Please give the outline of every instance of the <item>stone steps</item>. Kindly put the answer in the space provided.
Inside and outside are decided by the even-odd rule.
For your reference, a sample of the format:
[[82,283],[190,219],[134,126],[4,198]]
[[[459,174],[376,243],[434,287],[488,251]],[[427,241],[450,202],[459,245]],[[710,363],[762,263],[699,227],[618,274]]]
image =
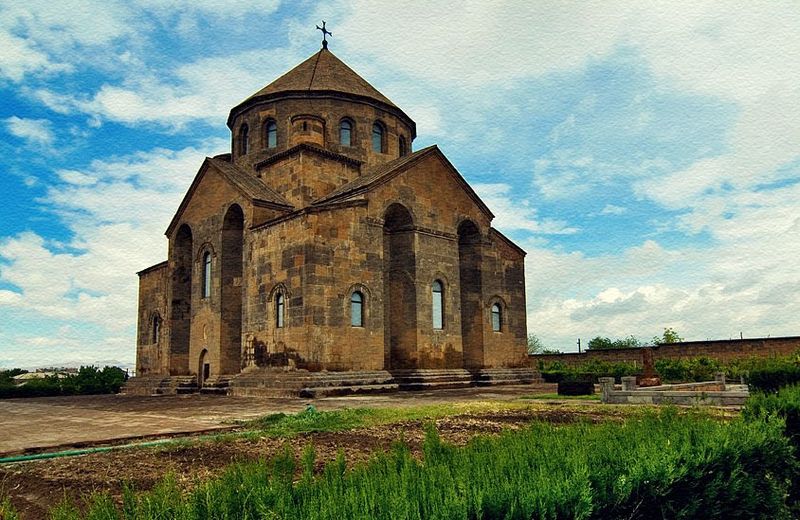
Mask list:
[[237,395],[279,397],[316,397],[340,395],[389,392],[397,390],[398,386],[393,382],[392,375],[385,371],[316,372],[308,372],[303,370],[289,371],[264,369],[244,373],[232,378],[230,384],[230,394]]
[[306,398],[331,397],[348,395],[371,394],[393,392],[398,390],[398,385],[393,383],[387,384],[358,385],[354,386],[331,386],[304,388],[299,391],[299,397]]
[[228,395],[230,386],[230,381],[233,376],[213,376],[204,381],[203,385],[200,389],[200,394]]
[[391,372],[395,381],[401,390],[426,390],[469,387],[474,385],[473,376],[470,372],[464,369],[417,369],[415,370],[396,370]]
[[502,368],[480,369],[474,372],[475,383],[479,386],[488,386],[514,384],[540,384],[544,382],[538,370],[526,367],[524,368]]
[[140,395],[147,396],[189,394],[197,392],[197,384],[195,376],[168,376],[159,375],[155,376],[145,376],[130,378],[123,387],[120,393],[127,395]]
[[122,393],[133,395],[173,395],[199,392],[203,394],[278,397],[302,397],[309,398],[358,394],[381,393],[403,390],[418,391],[500,385],[525,384],[538,384],[543,382],[538,371],[532,368],[493,368],[472,370],[460,369],[409,369],[386,371],[309,372],[304,370],[293,370],[259,369],[231,376],[214,376],[205,381],[203,387],[198,389],[195,376],[147,376],[131,378],[123,388]]

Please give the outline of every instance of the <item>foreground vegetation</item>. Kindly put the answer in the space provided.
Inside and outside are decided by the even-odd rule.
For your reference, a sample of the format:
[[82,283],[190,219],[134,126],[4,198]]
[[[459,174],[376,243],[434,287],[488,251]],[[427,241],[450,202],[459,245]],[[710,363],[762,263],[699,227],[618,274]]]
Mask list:
[[[235,464],[218,477],[197,485],[188,494],[169,476],[147,493],[127,489],[119,506],[106,494],[93,495],[79,508],[70,502],[59,505],[52,512],[53,519],[248,518],[394,518],[725,518],[791,518],[787,495],[797,470],[789,440],[783,436],[784,421],[754,410],[747,420],[740,418],[726,423],[700,411],[680,415],[673,408],[658,412],[638,413],[622,423],[554,425],[542,422],[495,437],[478,437],[462,448],[443,442],[433,427],[429,427],[422,449],[421,461],[413,457],[407,444],[399,441],[389,453],[378,453],[369,462],[348,468],[342,453],[319,472],[313,447],[308,447],[298,461],[289,450],[267,462]],[[303,420],[318,421],[327,414],[314,412]],[[287,422],[287,418],[276,418],[271,423]]]
[[0,398],[23,397],[36,397],[66,395],[89,395],[96,394],[117,393],[127,378],[127,374],[120,368],[107,366],[102,369],[92,366],[83,366],[74,374],[52,375],[36,379],[30,379],[20,386],[14,381],[13,376],[25,373],[25,371],[17,369],[5,371],[0,371]]

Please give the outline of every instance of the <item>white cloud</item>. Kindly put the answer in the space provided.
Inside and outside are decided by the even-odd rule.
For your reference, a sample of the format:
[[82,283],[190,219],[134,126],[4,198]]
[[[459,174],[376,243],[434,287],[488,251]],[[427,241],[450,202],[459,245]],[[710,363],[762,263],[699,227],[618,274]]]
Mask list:
[[627,208],[611,204],[607,204],[600,212],[601,215],[621,215],[627,213]]
[[[4,239],[0,244],[0,280],[19,288],[21,292],[0,290],[0,305],[53,319],[68,320],[73,324],[94,324],[117,336],[135,325],[137,284],[135,272],[166,258],[166,241],[162,234],[206,154],[218,153],[227,149],[227,142],[214,140],[204,144],[203,149],[189,148],[178,151],[158,149],[108,161],[95,161],[84,171],[59,171],[66,184],[51,186],[41,202],[58,215],[75,235],[63,249],[31,231]],[[129,349],[135,342],[129,337]]]
[[127,79],[123,86],[106,84],[90,97],[62,95],[47,89],[36,90],[32,95],[51,109],[60,113],[86,113],[99,120],[109,120],[129,124],[145,122],[155,122],[170,127],[182,127],[191,121],[204,120],[217,124],[224,122],[231,108],[264,86],[267,78],[277,77],[298,61],[305,58],[292,49],[280,49],[260,51],[246,51],[223,57],[206,58],[179,66],[173,70],[160,69],[149,74],[145,71]]
[[574,234],[578,229],[569,226],[563,221],[552,219],[538,219],[537,210],[526,200],[510,200],[511,185],[496,182],[495,184],[477,184],[473,186],[475,190],[484,202],[492,211],[496,217],[492,224],[496,228],[505,232],[512,231],[528,231],[536,234],[555,235]]
[[[132,2],[113,0],[64,0],[57,2],[42,0],[27,0],[23,2],[4,2],[0,15],[0,76],[16,82],[22,81],[26,74],[75,71],[81,64],[88,64],[101,70],[117,65],[128,66],[134,75],[139,69],[130,65],[138,60],[134,55],[142,46],[142,42],[152,34],[153,24],[150,19],[155,18],[163,25],[181,29],[184,37],[196,38],[204,29],[201,17],[243,23],[243,17],[248,15],[267,16],[277,9],[279,1],[259,2],[257,6],[248,0],[221,1],[217,0],[179,1],[153,0],[139,0]],[[129,48],[118,53],[116,46],[124,43]]]
[[25,119],[15,116],[4,119],[8,132],[15,136],[26,140],[32,144],[48,146],[52,144],[55,138],[52,129],[52,125],[50,121],[45,119]]

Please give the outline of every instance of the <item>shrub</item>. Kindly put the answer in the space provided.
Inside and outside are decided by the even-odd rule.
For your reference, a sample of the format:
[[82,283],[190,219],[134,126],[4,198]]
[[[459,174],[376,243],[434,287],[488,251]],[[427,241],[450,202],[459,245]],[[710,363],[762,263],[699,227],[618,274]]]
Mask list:
[[[749,398],[742,412],[744,419],[751,421],[760,421],[772,415],[778,416],[785,421],[784,434],[795,448],[795,458],[800,454],[800,383],[781,388],[775,393],[756,392]],[[800,513],[800,471],[795,476],[791,490],[791,500],[795,505],[796,513]]]
[[722,371],[722,365],[716,360],[706,357],[700,357],[691,359],[660,359],[655,361],[655,369],[661,379],[665,382],[690,382],[709,381],[714,380],[716,373]]
[[593,360],[576,367],[569,367],[558,361],[551,363],[545,367],[540,365],[540,371],[545,382],[556,383],[563,381],[577,380],[582,381],[590,381],[596,384],[600,377],[614,377],[617,382],[620,382],[622,377],[626,376],[637,375],[641,373],[641,368],[632,363],[624,362],[609,362]]
[[768,392],[776,392],[782,387],[789,385],[800,383],[800,364],[784,359],[773,358],[764,360],[759,364],[751,367],[747,376],[748,384],[753,391],[758,390]]
[[117,367],[106,366],[101,370],[93,366],[79,368],[78,374],[68,374],[63,377],[55,376],[48,376],[38,379],[30,379],[20,386],[16,386],[13,382],[7,384],[0,382],[0,398],[19,397],[36,397],[66,395],[84,395],[114,393],[118,393],[127,378],[126,372]]

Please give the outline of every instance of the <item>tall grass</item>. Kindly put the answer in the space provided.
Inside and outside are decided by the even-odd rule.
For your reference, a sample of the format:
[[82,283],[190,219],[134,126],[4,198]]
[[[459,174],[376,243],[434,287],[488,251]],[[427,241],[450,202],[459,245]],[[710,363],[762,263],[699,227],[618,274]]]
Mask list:
[[94,496],[86,506],[84,515],[64,507],[60,519],[86,518],[163,519],[253,519],[257,518],[338,519],[452,519],[505,518],[509,519],[680,518],[736,519],[763,518],[789,518],[785,497],[795,468],[790,445],[782,435],[783,421],[768,416],[756,421],[735,420],[726,424],[700,413],[679,416],[673,409],[632,418],[623,423],[593,425],[582,423],[563,426],[541,423],[496,437],[478,437],[462,448],[442,442],[434,428],[429,427],[422,449],[422,460],[415,459],[405,443],[398,443],[387,453],[376,454],[369,462],[348,469],[342,453],[318,474],[314,474],[315,455],[311,447],[297,460],[289,450],[268,461],[233,465],[220,476],[199,485],[185,495],[169,477],[151,491],[137,494],[127,491],[121,508],[113,508],[104,496]]

